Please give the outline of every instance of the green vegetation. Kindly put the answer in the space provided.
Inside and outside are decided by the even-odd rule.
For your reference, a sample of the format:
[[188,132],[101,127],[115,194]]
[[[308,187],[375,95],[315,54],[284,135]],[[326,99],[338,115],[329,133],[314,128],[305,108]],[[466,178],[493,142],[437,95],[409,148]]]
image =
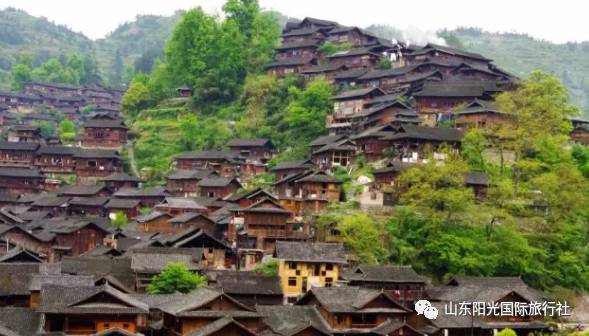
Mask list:
[[[515,126],[501,131],[509,135],[508,140],[495,145],[515,152],[516,161],[509,165],[488,160],[481,154],[488,140],[477,131],[466,134],[463,152],[459,156],[447,150],[445,162],[438,162],[431,158],[427,164],[419,165],[402,173],[397,183],[401,188],[400,205],[392,216],[369,215],[351,210],[341,214],[328,211],[319,218],[318,223],[336,223],[346,246],[364,262],[387,262],[412,265],[418,271],[442,283],[455,275],[494,276],[520,276],[531,285],[551,291],[560,296],[567,296],[567,290],[589,290],[587,209],[589,205],[589,181],[584,174],[589,155],[589,149],[579,145],[567,149],[566,136],[570,130],[570,123],[567,118],[578,112],[568,101],[566,91],[560,82],[546,73],[534,72],[529,81],[513,92],[504,93],[496,99],[500,107],[514,114]],[[472,170],[485,171],[490,181],[486,199],[477,200],[472,189],[464,185],[463,174]],[[535,110],[535,118],[529,116]]]
[[280,263],[278,259],[270,259],[266,261],[257,265],[256,264],[255,271],[256,273],[269,276],[277,276],[278,274],[279,263]]
[[123,212],[121,211],[117,211],[111,218],[111,225],[117,229],[120,230],[126,227],[128,223],[128,219],[127,215]]
[[72,144],[75,142],[76,132],[76,126],[74,122],[68,119],[65,119],[60,122],[59,127],[59,137],[63,144]]
[[183,263],[169,263],[163,271],[152,279],[146,290],[150,294],[160,294],[187,293],[207,283],[206,277],[189,271]]

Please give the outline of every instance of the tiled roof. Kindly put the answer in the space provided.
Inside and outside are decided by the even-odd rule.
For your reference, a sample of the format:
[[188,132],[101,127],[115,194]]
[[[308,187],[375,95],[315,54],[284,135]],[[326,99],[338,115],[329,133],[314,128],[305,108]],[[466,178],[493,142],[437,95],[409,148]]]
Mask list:
[[286,261],[307,262],[347,264],[346,256],[343,245],[339,243],[325,243],[315,242],[311,243],[307,242],[298,242],[276,241],[275,257]]

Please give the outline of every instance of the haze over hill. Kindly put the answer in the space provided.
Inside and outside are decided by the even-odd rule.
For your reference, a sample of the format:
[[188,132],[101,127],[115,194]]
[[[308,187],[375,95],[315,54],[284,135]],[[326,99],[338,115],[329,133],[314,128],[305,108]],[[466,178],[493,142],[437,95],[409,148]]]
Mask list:
[[[74,53],[93,56],[99,65],[103,80],[110,85],[123,85],[135,71],[150,71],[154,61],[162,54],[165,41],[183,12],[179,11],[172,16],[140,15],[133,22],[124,23],[103,39],[93,40],[64,26],[51,22],[46,19],[32,16],[21,10],[8,9],[0,11],[0,88],[7,88],[10,69],[23,53],[32,54],[34,65],[39,65],[51,57],[57,57]],[[558,76],[570,90],[574,101],[586,111],[589,109],[589,77],[584,70],[589,66],[589,42],[560,44],[535,39],[527,35],[506,33],[490,33],[474,28],[463,28],[435,33],[429,33],[418,30],[403,30],[388,26],[379,25],[366,27],[384,37],[405,40],[415,43],[434,42],[438,43],[446,41],[449,45],[484,54],[495,60],[496,64],[521,77],[525,77],[531,70],[540,69]],[[287,18],[277,12],[280,23],[285,23]]]

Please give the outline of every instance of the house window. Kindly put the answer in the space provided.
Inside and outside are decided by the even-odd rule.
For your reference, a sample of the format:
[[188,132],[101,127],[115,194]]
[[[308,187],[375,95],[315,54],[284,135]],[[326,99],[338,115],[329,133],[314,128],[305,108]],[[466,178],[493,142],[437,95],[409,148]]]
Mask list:
[[130,325],[126,323],[123,324],[123,329],[129,329]]
[[97,167],[98,163],[97,165],[97,161],[92,160],[88,160],[90,161],[87,161],[87,166],[90,167]]
[[332,287],[333,285],[333,278],[329,277],[328,276],[325,280],[325,287]]
[[296,263],[292,262],[289,262],[288,264],[288,268],[292,270],[296,269]]
[[314,276],[319,276],[321,273],[321,265],[318,264],[314,266]]
[[299,270],[298,270],[294,273],[298,276],[302,275],[301,274],[301,271]]
[[333,264],[326,264],[326,267],[325,267],[327,271],[332,271],[333,269]]
[[288,280],[288,286],[291,287],[296,287],[297,285],[297,281],[296,277],[289,277]]

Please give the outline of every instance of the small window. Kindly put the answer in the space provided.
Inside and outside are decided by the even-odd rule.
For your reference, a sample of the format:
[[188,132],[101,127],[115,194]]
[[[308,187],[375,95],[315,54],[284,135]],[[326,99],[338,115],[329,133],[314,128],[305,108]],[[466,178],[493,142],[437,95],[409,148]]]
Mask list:
[[333,269],[333,264],[326,264],[326,267],[325,267],[327,271],[332,271]]
[[87,161],[87,165],[90,167],[96,167],[97,165],[97,161],[92,160],[88,160],[90,161]]
[[325,280],[325,287],[332,287],[333,283],[333,278],[329,277],[328,276]]
[[296,270],[295,274],[298,276],[302,275],[301,274],[301,271],[300,270]]
[[326,275],[326,271],[321,271],[321,276],[325,276]]
[[288,264],[288,268],[292,270],[296,269],[296,263],[292,262],[289,262]]
[[296,287],[297,285],[297,281],[296,277],[289,277],[288,280],[288,286],[291,287]]

